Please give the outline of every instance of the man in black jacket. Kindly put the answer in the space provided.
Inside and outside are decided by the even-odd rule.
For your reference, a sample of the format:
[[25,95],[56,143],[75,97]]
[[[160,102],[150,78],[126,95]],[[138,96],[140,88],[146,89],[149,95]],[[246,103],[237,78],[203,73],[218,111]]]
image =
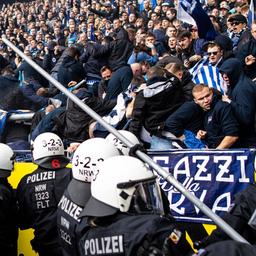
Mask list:
[[204,130],[198,130],[197,137],[206,141],[206,143],[209,148],[224,149],[232,147],[235,142],[237,141],[239,132],[238,124],[232,112],[230,105],[225,102],[221,101],[221,96],[220,96],[210,88],[207,85],[201,84],[194,86],[192,93],[194,98],[195,103],[199,105],[204,112],[203,123]]
[[0,99],[0,105],[2,109],[3,107],[3,102],[8,94],[12,92],[13,90],[18,88],[19,84],[19,83],[18,79],[14,76],[14,73],[11,67],[7,66],[2,70],[2,74],[0,77],[0,88],[1,92]]
[[79,58],[80,54],[79,50],[75,47],[69,47],[67,51],[67,55],[64,58],[62,64],[59,69],[58,72],[58,81],[63,85],[67,87],[69,83],[69,82],[74,81],[79,82],[85,78],[85,74],[82,63],[79,62]]
[[105,10],[103,11],[101,11],[91,8],[91,6],[89,6],[89,11],[91,11],[91,12],[96,14],[102,17],[106,17],[109,20],[113,22],[114,19],[118,18],[119,12],[119,6],[116,6],[114,9],[113,7],[111,3],[112,2],[105,2],[104,4]]
[[253,23],[251,27],[251,33],[252,37],[248,42],[243,45],[242,45],[241,49],[237,52],[236,57],[238,59],[241,61],[245,72],[251,79],[255,79],[256,77],[256,23]]
[[237,147],[254,147],[256,142],[256,135],[254,126],[255,122],[255,116],[256,108],[255,104],[256,96],[256,89],[255,85],[245,74],[242,67],[241,63],[238,59],[234,58],[230,58],[223,63],[220,68],[223,78],[226,83],[228,88],[227,95],[223,96],[222,99],[223,100],[230,104],[235,117],[238,121],[240,126],[240,138],[237,144]]
[[149,69],[147,73],[148,80],[145,88],[136,95],[132,117],[132,119],[129,130],[133,133],[140,139],[140,132],[143,125],[148,132],[152,135],[160,136],[164,125],[164,122],[170,114],[171,114],[184,102],[182,94],[182,88],[179,81],[175,76],[171,76],[166,79],[164,70],[158,67],[154,66]]
[[123,28],[121,27],[121,23],[117,18],[114,22],[116,23],[116,27],[113,34],[113,40],[109,42],[105,45],[98,45],[96,44],[94,48],[94,52],[93,56],[96,58],[103,58],[101,57],[107,58],[108,66],[114,71],[122,67],[127,65],[128,60],[131,54],[133,49],[133,45],[129,38],[127,31]]

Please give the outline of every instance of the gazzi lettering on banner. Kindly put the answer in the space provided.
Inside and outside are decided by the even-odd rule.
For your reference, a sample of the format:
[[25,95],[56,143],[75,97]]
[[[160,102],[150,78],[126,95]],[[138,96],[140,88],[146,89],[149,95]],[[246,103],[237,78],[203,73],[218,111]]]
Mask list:
[[[253,183],[254,179],[254,163],[255,153],[249,150],[238,150],[218,151],[214,150],[202,151],[191,151],[185,151],[160,152],[149,152],[155,162],[171,173],[183,186],[197,197],[216,213],[219,214],[227,211],[232,203],[235,194],[247,187],[249,183]],[[174,217],[183,221],[206,222],[211,222],[208,218],[171,184],[162,178],[158,177],[161,187],[168,197],[171,211]]]

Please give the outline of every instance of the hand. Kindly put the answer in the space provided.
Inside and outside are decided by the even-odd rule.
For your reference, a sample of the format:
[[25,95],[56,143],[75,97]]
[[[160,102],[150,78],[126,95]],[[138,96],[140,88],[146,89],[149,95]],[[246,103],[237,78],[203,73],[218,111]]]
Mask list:
[[36,94],[39,96],[45,97],[48,92],[48,89],[43,87],[41,87],[37,90]]
[[231,103],[231,99],[226,95],[223,95],[222,97],[222,101],[225,102],[229,103],[230,104]]
[[245,64],[248,65],[252,65],[254,62],[255,64],[256,58],[252,55],[248,55],[245,59]]
[[189,62],[198,62],[201,58],[201,56],[199,55],[194,55],[189,58]]
[[151,49],[154,48],[154,44],[149,42],[145,42],[145,45],[149,48]]
[[55,109],[55,106],[51,104],[49,105],[45,108],[45,113],[47,114],[51,112]]
[[67,149],[67,152],[71,153],[75,152],[75,151],[78,147],[80,144],[81,143],[70,143],[70,145]]
[[206,131],[200,130],[197,132],[196,138],[200,139],[200,140],[205,138],[207,133]]
[[68,83],[68,87],[72,87],[76,85],[78,83],[75,81],[71,81]]

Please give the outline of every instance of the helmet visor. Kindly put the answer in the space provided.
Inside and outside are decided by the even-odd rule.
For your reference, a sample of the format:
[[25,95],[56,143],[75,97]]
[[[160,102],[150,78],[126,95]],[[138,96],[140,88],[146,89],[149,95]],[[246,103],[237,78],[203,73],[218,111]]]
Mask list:
[[135,185],[135,191],[133,194],[129,210],[130,213],[151,213],[163,215],[164,211],[163,212],[163,207],[161,195],[160,188],[158,184],[154,178],[153,180],[149,180],[140,182],[136,184]]

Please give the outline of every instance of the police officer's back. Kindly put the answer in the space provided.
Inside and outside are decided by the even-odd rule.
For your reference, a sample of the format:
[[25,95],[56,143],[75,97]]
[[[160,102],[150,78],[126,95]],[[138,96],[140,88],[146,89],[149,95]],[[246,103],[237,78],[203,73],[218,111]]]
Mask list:
[[99,167],[99,172],[95,177],[91,184],[91,191],[92,195],[85,207],[81,215],[87,217],[88,224],[87,230],[82,237],[79,243],[79,250],[81,255],[173,255],[185,255],[191,250],[184,239],[184,234],[174,227],[174,223],[168,218],[162,216],[162,203],[158,184],[156,182],[156,176],[139,160],[135,158],[127,156],[116,156],[106,160]]
[[16,200],[15,197],[14,192],[11,186],[8,182],[7,177],[11,175],[12,169],[13,171],[14,153],[10,147],[4,144],[0,143],[0,254],[7,256],[17,256],[17,239],[18,235],[17,214]]
[[108,141],[102,138],[92,138],[82,143],[77,149],[74,154],[72,162],[72,170],[73,178],[69,184],[58,204],[57,219],[59,237],[63,256],[74,256],[78,255],[77,240],[84,228],[87,224],[83,222],[81,224],[79,216],[85,204],[91,196],[90,185],[94,173],[97,173],[98,164],[108,158],[119,154],[118,150]]
[[52,133],[43,133],[36,138],[33,145],[33,149],[32,153],[34,162],[39,166],[34,172],[23,177],[20,182],[17,189],[17,196],[19,208],[19,220],[20,228],[23,229],[33,228],[35,237],[31,242],[32,247],[40,256],[45,255],[49,256],[53,255],[56,256],[61,255],[61,249],[58,243],[57,222],[57,205],[64,191],[71,179],[71,170],[65,167],[69,161],[64,155],[64,148],[63,143],[59,137]]

